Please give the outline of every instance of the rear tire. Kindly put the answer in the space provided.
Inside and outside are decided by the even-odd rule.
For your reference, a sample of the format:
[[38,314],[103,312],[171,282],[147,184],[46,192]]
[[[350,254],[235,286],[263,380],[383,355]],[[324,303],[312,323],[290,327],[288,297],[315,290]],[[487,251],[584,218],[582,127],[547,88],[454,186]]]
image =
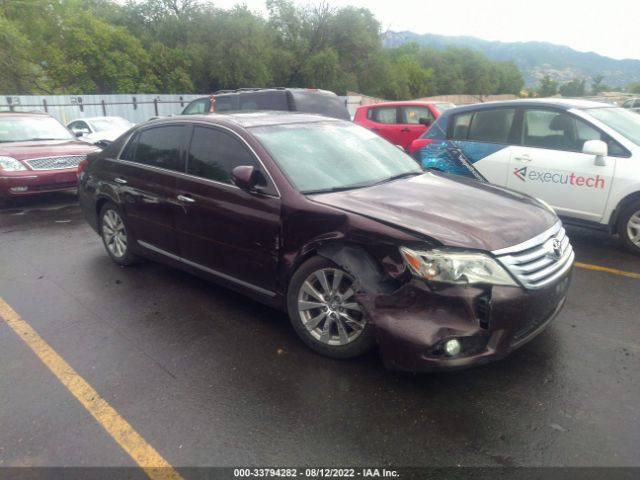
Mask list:
[[359,356],[370,350],[375,344],[373,329],[364,310],[355,299],[354,282],[353,277],[328,259],[318,256],[308,260],[300,266],[291,279],[288,291],[287,304],[290,320],[294,329],[303,342],[316,352],[331,358],[346,359]]
[[134,264],[138,259],[135,255],[131,253],[130,244],[133,240],[127,225],[121,212],[115,204],[107,201],[101,209],[99,219],[99,230],[104,246],[112,260],[117,264],[123,266]]
[[620,240],[626,249],[635,254],[640,256],[640,201],[636,200],[629,205],[621,212],[618,224],[618,232]]

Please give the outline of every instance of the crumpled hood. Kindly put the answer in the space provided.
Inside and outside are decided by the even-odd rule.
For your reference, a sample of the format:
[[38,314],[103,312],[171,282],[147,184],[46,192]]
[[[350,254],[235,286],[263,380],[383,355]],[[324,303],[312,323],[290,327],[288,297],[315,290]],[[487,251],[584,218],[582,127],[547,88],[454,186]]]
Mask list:
[[53,141],[14,142],[0,143],[0,155],[12,157],[18,160],[26,160],[36,158],[71,155],[79,155],[91,153],[97,151],[97,147],[84,142],[73,140],[57,140]]
[[430,172],[419,176],[394,181],[371,187],[339,192],[312,195],[308,198],[316,202],[358,214],[433,238],[446,246],[460,247],[493,251],[522,243],[552,227],[558,220],[557,216],[531,197],[490,184]]

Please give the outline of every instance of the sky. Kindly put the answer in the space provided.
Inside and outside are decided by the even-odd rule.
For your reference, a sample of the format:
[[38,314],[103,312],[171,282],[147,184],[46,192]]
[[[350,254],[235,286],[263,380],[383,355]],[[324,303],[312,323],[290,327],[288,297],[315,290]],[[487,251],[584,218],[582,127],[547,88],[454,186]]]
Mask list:
[[[487,40],[508,42],[527,41],[541,41],[568,46],[579,51],[592,51],[602,55],[618,59],[629,58],[640,59],[640,0],[610,0],[595,2],[591,0],[536,0],[524,3],[520,0],[395,0],[374,1],[354,0],[325,0],[330,6],[338,8],[350,5],[369,8],[381,23],[383,30],[401,31],[406,30],[421,34],[428,33],[457,36],[472,36]],[[266,15],[266,0],[208,0],[217,7],[227,9],[239,3],[245,4],[249,9]],[[317,5],[321,1],[294,0],[297,5]]]

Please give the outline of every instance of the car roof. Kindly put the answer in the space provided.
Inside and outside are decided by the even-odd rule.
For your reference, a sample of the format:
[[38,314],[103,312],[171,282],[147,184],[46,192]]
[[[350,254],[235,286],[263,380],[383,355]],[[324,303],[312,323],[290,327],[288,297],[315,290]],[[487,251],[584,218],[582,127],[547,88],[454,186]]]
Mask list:
[[521,99],[502,101],[496,101],[459,106],[445,111],[443,115],[450,116],[465,111],[481,110],[486,108],[505,107],[529,107],[533,106],[548,107],[566,110],[575,109],[606,108],[615,108],[616,106],[611,104],[579,99],[553,98],[537,98],[535,99]]
[[453,102],[437,101],[391,101],[387,102],[381,102],[362,106],[358,107],[359,109],[364,108],[368,108],[380,106],[423,106],[441,104],[450,104]]
[[21,111],[17,112],[5,111],[0,111],[0,115],[3,116],[44,116],[51,117],[48,113],[40,111],[31,111],[27,112]]
[[124,119],[123,117],[115,116],[97,116],[93,117],[87,117],[75,118],[67,123],[71,123],[77,121],[89,121],[105,119]]
[[256,111],[254,112],[230,113],[219,114],[215,113],[169,117],[154,120],[150,121],[155,124],[160,123],[201,121],[213,124],[234,124],[239,126],[245,128],[291,124],[312,123],[325,122],[338,122],[351,123],[344,120],[318,115],[303,113],[283,111]]

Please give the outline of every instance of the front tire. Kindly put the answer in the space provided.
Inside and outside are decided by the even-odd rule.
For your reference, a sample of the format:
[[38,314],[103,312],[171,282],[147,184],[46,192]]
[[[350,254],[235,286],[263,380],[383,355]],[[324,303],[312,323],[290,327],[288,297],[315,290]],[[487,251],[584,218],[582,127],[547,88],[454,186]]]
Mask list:
[[352,276],[324,257],[313,257],[302,264],[293,276],[289,285],[287,300],[288,313],[294,329],[303,342],[316,352],[331,358],[346,359],[359,356],[370,350],[375,344],[373,329],[365,312],[356,300],[354,287],[355,282]]
[[117,264],[123,266],[131,265],[137,261],[137,257],[131,253],[130,244],[132,240],[123,216],[118,208],[112,202],[107,202],[102,208],[100,212],[99,223],[99,230],[106,250],[113,261]]
[[640,201],[635,201],[625,208],[621,213],[618,224],[618,231],[620,240],[627,250],[637,255],[640,255]]

